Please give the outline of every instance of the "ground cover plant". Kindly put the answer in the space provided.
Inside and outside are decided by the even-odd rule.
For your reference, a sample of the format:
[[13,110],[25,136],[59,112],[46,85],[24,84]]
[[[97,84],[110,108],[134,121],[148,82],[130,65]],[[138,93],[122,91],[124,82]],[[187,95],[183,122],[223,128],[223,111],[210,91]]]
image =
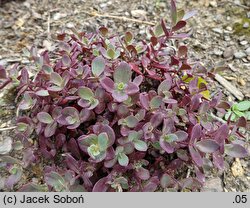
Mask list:
[[[17,119],[17,135],[25,149],[24,157],[21,165],[14,159],[7,156],[1,157],[1,165],[6,167],[11,174],[5,181],[5,186],[11,190],[21,178],[23,169],[32,164],[46,160],[48,165],[43,170],[44,179],[40,182],[32,182],[19,189],[23,191],[36,191],[43,190],[66,191],[174,191],[199,190],[205,180],[204,167],[224,168],[224,154],[234,157],[246,157],[248,154],[245,148],[245,137],[238,131],[239,127],[245,127],[247,123],[246,118],[239,116],[233,123],[232,114],[227,116],[227,123],[222,123],[210,116],[211,112],[219,111],[225,114],[227,109],[231,108],[230,104],[221,100],[221,94],[212,97],[208,88],[208,77],[213,78],[213,74],[205,69],[199,62],[191,62],[188,58],[188,48],[179,41],[190,36],[192,32],[183,32],[187,20],[196,13],[192,11],[187,13],[182,10],[177,11],[175,2],[171,0],[171,18],[162,21],[153,28],[149,28],[150,40],[136,41],[132,32],[127,32],[122,36],[114,35],[107,28],[102,27],[95,33],[76,32],[72,35],[64,34],[58,34],[58,46],[54,54],[57,60],[51,60],[48,51],[38,54],[35,47],[31,48],[30,54],[36,68],[35,76],[30,74],[27,68],[16,65],[8,72],[1,66],[0,71],[0,77],[3,81],[1,87],[2,88],[11,82],[17,84],[20,115]],[[191,168],[193,172],[189,177],[185,177],[187,168]],[[5,145],[11,143],[6,140]]]

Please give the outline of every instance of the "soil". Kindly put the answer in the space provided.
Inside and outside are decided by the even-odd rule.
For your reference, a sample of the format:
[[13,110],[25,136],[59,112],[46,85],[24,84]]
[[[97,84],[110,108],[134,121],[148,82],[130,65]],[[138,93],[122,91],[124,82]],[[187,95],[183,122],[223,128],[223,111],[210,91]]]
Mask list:
[[[29,60],[25,54],[25,50],[33,45],[37,46],[40,52],[44,50],[53,50],[55,42],[55,35],[61,31],[71,32],[74,27],[79,31],[94,31],[102,25],[106,26],[115,33],[123,34],[127,31],[131,31],[135,34],[137,38],[147,38],[146,32],[149,23],[159,22],[162,17],[169,17],[169,6],[168,1],[164,0],[73,0],[69,1],[65,0],[32,0],[20,1],[2,0],[0,3],[0,65],[10,68],[13,64],[18,63],[25,65],[29,65]],[[189,53],[192,58],[201,61],[207,69],[211,70],[216,69],[221,76],[222,76],[243,93],[244,99],[249,100],[250,94],[250,1],[246,0],[195,0],[185,1],[177,0],[178,8],[183,8],[186,10],[197,10],[198,14],[188,22],[188,28],[193,28],[193,36],[184,42],[190,47]],[[208,171],[207,176],[208,179],[203,191],[250,191],[250,162],[249,158],[243,159],[235,159],[227,158],[227,164],[225,172]],[[14,94],[11,86],[0,92],[0,129],[15,125],[16,105],[14,101]],[[228,101],[236,101],[238,100],[219,83],[215,82],[213,88],[214,93],[222,91]],[[14,130],[0,130],[0,139],[9,136],[15,141]],[[22,151],[14,150],[11,154],[13,157],[22,158]],[[17,185],[19,186],[31,177],[26,169],[22,182]],[[132,20],[125,20],[125,18],[115,18],[113,16],[129,18],[142,21],[138,23]],[[2,177],[7,173],[0,173]],[[247,133],[247,138],[249,141],[249,134]],[[225,69],[222,71],[218,69]]]

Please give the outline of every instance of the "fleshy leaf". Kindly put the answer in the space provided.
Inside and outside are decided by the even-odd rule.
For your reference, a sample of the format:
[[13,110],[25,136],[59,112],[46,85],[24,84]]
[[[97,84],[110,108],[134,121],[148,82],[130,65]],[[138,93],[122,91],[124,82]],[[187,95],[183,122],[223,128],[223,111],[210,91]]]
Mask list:
[[64,191],[68,190],[66,188],[66,183],[64,179],[59,173],[53,171],[51,172],[46,174],[45,176],[45,180],[48,185],[52,186],[55,190],[56,191]]
[[250,101],[244,101],[240,102],[234,105],[233,107],[240,111],[246,111],[250,109]]
[[108,145],[108,137],[107,133],[104,133],[104,132],[98,135],[98,144],[100,151],[105,151],[107,149]]
[[226,144],[225,147],[225,153],[230,156],[238,158],[242,158],[248,156],[248,152],[247,151],[244,147],[239,144]]
[[89,101],[90,99],[94,97],[94,94],[90,88],[84,87],[82,87],[78,89],[78,94],[81,98]]
[[160,107],[162,103],[162,97],[160,96],[155,96],[155,98],[154,96],[150,102],[150,104],[149,104],[151,109],[156,109]]
[[117,83],[122,83],[126,84],[130,81],[132,73],[131,69],[129,64],[125,62],[121,62],[115,70],[114,73],[114,82]]
[[91,67],[92,67],[92,72],[94,76],[99,77],[103,72],[105,68],[105,59],[101,56],[96,57],[95,59],[93,59]]
[[193,148],[195,147],[189,146],[189,151],[193,160],[197,165],[197,166],[201,167],[203,165],[203,161],[201,156],[199,152],[198,151]]
[[205,153],[212,153],[216,151],[217,149],[218,151],[219,146],[216,142],[216,141],[209,139],[206,139],[202,140],[196,143],[196,147],[201,151]]
[[37,114],[37,118],[41,123],[50,124],[54,121],[50,114],[49,114],[46,112],[40,112]]
[[133,142],[135,146],[135,150],[136,149],[139,151],[147,151],[147,143],[141,140],[134,140]]
[[122,154],[121,152],[118,156],[118,161],[121,166],[127,166],[129,162],[129,160],[126,154],[122,152]]
[[165,173],[166,174],[163,174],[160,180],[160,185],[161,183],[162,188],[167,188],[170,184],[171,186],[172,180],[172,179],[169,175]]
[[56,72],[52,72],[51,75],[50,79],[52,83],[58,86],[61,86],[63,82],[63,80],[61,76],[57,73]]
[[138,120],[135,116],[128,116],[125,120],[126,124],[129,128],[133,128],[137,125],[139,121]]

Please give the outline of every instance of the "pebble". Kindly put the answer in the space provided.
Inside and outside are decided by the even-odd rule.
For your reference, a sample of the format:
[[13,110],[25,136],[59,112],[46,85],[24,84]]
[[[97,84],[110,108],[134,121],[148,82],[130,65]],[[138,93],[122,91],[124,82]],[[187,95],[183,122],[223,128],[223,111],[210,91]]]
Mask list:
[[244,52],[240,51],[234,53],[234,57],[237,59],[239,59],[243,58],[247,56]]
[[214,49],[214,54],[218,56],[221,56],[223,53],[223,51],[217,48]]
[[213,7],[217,7],[217,1],[211,1],[210,0],[209,5]]
[[250,55],[250,47],[248,47],[245,51],[247,55]]
[[205,183],[203,188],[202,189],[203,192],[223,192],[222,181],[219,177],[215,177],[215,178],[208,179]]
[[133,17],[138,18],[142,18],[146,16],[147,12],[145,10],[141,10],[137,9],[139,10],[132,10],[131,13]]
[[241,46],[242,44],[243,46],[248,44],[248,41],[244,40],[240,42]]
[[243,24],[243,28],[248,28],[249,27],[249,23],[247,22]]
[[212,31],[214,31],[214,32],[219,34],[223,34],[223,30],[220,28],[213,28]]
[[229,47],[225,49],[223,53],[223,57],[227,59],[228,58],[233,57],[234,53],[233,49],[230,47]]
[[247,16],[250,20],[250,11],[248,13],[247,11]]

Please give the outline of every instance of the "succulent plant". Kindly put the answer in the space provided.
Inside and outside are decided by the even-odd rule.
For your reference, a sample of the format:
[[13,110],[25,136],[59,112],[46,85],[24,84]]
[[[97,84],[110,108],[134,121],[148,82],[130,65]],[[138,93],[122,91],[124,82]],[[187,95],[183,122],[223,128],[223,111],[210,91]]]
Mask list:
[[[58,48],[53,52],[59,56],[56,60],[50,60],[50,54],[46,51],[39,55],[34,47],[30,50],[31,58],[34,62],[37,70],[35,76],[30,75],[27,68],[14,66],[12,70],[16,73],[7,73],[4,68],[0,66],[0,77],[3,81],[2,88],[11,81],[18,82],[18,95],[21,99],[19,104],[20,116],[17,120],[17,136],[29,151],[30,158],[25,165],[41,162],[41,158],[49,160],[51,165],[44,168],[44,181],[48,185],[40,186],[32,182],[24,186],[21,190],[47,190],[63,191],[68,190],[105,191],[141,191],[198,190],[204,183],[204,166],[213,165],[220,170],[224,168],[224,154],[236,157],[246,157],[248,153],[244,146],[246,142],[244,136],[238,132],[238,128],[243,126],[233,122],[221,123],[210,116],[210,112],[225,111],[221,99],[221,94],[211,97],[209,90],[208,78],[213,76],[201,63],[188,60],[188,50],[186,46],[181,44],[180,40],[190,36],[191,32],[183,32],[187,20],[196,13],[192,11],[187,13],[182,10],[177,11],[175,1],[171,0],[171,23],[168,27],[164,19],[157,25],[149,30],[150,40],[136,41],[135,37],[131,32],[127,32],[122,36],[111,34],[108,28],[102,27],[95,33],[77,33],[70,35],[64,33],[58,35]],[[190,166],[194,168],[195,174],[187,179],[176,173],[185,171]],[[34,142],[29,141],[32,135],[37,135]],[[15,72],[21,71],[20,75]]]

